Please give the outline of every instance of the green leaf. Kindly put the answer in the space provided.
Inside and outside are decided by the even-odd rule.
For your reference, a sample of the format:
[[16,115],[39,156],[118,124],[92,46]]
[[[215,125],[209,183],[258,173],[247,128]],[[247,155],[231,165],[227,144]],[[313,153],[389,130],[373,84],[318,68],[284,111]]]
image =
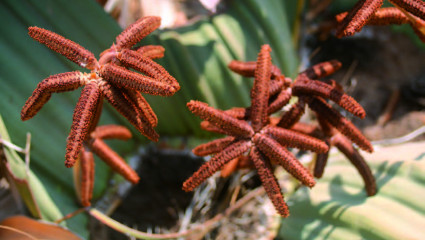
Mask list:
[[[225,12],[211,18],[206,18],[192,25],[174,30],[164,30],[157,38],[153,36],[142,41],[143,44],[162,44],[166,50],[164,59],[158,61],[180,82],[181,90],[171,97],[166,99],[152,96],[146,96],[159,118],[158,132],[162,135],[188,135],[200,137],[210,135],[199,128],[199,119],[187,110],[186,103],[193,99],[207,102],[212,106],[222,109],[227,109],[233,107],[247,107],[250,103],[249,94],[253,79],[245,79],[229,70],[227,66],[230,61],[235,59],[246,61],[255,61],[259,50],[262,44],[270,44],[273,50],[272,55],[273,63],[280,67],[285,75],[292,76],[296,73],[298,58],[291,40],[291,35],[284,4],[277,0],[265,1],[253,0],[245,1],[237,0],[228,2],[228,7]],[[166,121],[171,115],[176,121]]]
[[371,167],[377,181],[378,189],[378,195],[371,197],[367,197],[363,186],[363,182],[353,166],[340,154],[333,156],[325,170],[324,179],[319,179],[316,186],[310,190],[303,188],[296,192],[288,201],[290,205],[291,216],[283,220],[279,236],[284,239],[425,239],[425,233],[423,229],[425,221],[425,192],[423,188],[425,181],[425,142],[405,144],[398,146],[378,148],[374,154],[362,154]]
[[[51,198],[45,188],[35,174],[29,169],[27,169],[26,163],[22,160],[16,151],[3,144],[2,149],[6,158],[6,163],[5,163],[7,170],[10,175],[10,180],[14,181],[14,184],[17,188],[24,202],[32,214],[37,217],[50,221],[53,221],[63,217]],[[0,136],[2,140],[12,143],[1,115],[0,116]]]

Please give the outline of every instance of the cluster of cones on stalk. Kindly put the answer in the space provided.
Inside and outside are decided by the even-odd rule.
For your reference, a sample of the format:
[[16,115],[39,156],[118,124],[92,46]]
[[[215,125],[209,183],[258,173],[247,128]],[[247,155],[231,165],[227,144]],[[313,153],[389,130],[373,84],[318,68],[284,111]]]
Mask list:
[[103,139],[117,138],[124,140],[131,138],[131,134],[125,127],[111,125],[96,127],[101,114],[103,99],[105,99],[141,133],[152,141],[158,141],[159,136],[154,129],[158,122],[156,115],[141,93],[164,96],[171,96],[180,89],[179,83],[160,65],[152,60],[164,57],[164,47],[157,45],[149,45],[136,48],[135,44],[159,27],[161,22],[161,17],[150,16],[141,18],[118,35],[115,42],[111,47],[100,54],[98,61],[93,54],[78,44],[56,33],[37,27],[29,27],[29,35],[36,40],[54,51],[59,53],[80,66],[89,69],[89,73],[77,71],[62,73],[50,76],[39,83],[31,96],[26,102],[21,113],[21,120],[28,120],[36,114],[50,98],[52,93],[56,93],[75,90],[80,87],[84,87],[75,108],[71,129],[67,142],[65,161],[66,167],[72,167],[78,161],[81,172],[76,179],[78,192],[83,206],[89,206],[94,182],[94,167],[93,152],[97,155],[113,169],[129,181],[136,184],[139,180],[137,173],[116,153],[104,143]]
[[[245,77],[254,77],[254,83],[251,92],[251,106],[246,108],[237,107],[226,110],[215,109],[202,102],[192,100],[187,105],[190,111],[202,118],[201,128],[227,136],[198,146],[192,150],[196,155],[201,156],[213,155],[210,160],[200,167],[183,185],[184,190],[191,191],[216,172],[221,170],[221,176],[228,176],[234,171],[241,168],[255,168],[268,195],[280,215],[286,218],[289,214],[289,210],[283,198],[280,187],[273,173],[273,165],[281,165],[286,171],[303,184],[311,188],[315,185],[315,177],[321,177],[326,164],[330,146],[336,146],[349,160],[356,168],[364,180],[367,193],[370,197],[376,193],[376,184],[370,169],[353,144],[368,152],[372,152],[373,148],[371,144],[351,122],[344,117],[326,101],[330,100],[340,106],[353,115],[360,118],[364,118],[366,114],[363,108],[351,97],[344,92],[341,86],[333,80],[322,81],[318,79],[328,76],[340,68],[341,64],[335,60],[317,64],[299,74],[294,81],[285,77],[277,67],[272,65],[270,53],[272,49],[267,45],[263,45],[256,62],[233,61],[228,65],[231,70]],[[302,165],[287,148],[295,148],[316,152],[317,156],[314,173]],[[315,112],[319,123],[317,126],[298,122],[304,113],[306,105]],[[279,117],[270,116],[288,104],[293,95],[299,100]]]
[[335,17],[336,33],[336,37],[342,37],[351,36],[360,31],[366,25],[378,26],[389,25],[396,25],[409,24],[422,42],[425,42],[425,3],[421,0],[388,0],[395,7],[382,7],[384,0],[359,0],[350,11],[341,13]]

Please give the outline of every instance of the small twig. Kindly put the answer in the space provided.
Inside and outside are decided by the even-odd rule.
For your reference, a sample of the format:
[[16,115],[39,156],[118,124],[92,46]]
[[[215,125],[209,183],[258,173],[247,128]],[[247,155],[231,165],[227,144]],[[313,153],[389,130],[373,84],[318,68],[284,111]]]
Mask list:
[[29,169],[30,161],[30,154],[31,138],[31,134],[29,133],[27,133],[26,139],[26,143],[25,148],[22,148],[2,138],[1,134],[0,137],[0,144],[1,144],[11,149],[24,154],[25,156],[24,161],[25,159],[26,168],[25,166],[25,171],[27,178],[29,177],[30,167]]
[[[341,81],[341,85],[344,86],[348,85],[349,79],[352,77],[355,70],[358,64],[358,61],[356,60],[354,60],[350,65],[347,71],[344,75]],[[352,85],[350,84],[348,89],[346,89],[346,92],[349,92],[353,89],[349,89],[352,88]]]
[[384,110],[380,117],[379,117],[377,121],[377,125],[382,126],[384,126],[391,118],[393,114],[398,102],[400,98],[400,89],[394,89],[391,94]]
[[393,4],[396,8],[400,10],[412,23],[416,22],[416,20],[411,14],[401,7],[395,4]]
[[[191,201],[190,205],[187,207],[183,217],[182,218],[180,226],[179,233],[181,233],[187,230],[190,224],[191,219],[193,215],[193,210],[195,205],[194,201]],[[197,191],[199,191],[198,189]]]
[[62,218],[55,221],[53,222],[57,224],[58,224],[77,215],[83,212],[88,211],[89,208],[85,207],[87,208],[80,208],[73,212],[68,214]]
[[0,225],[0,228],[15,232],[23,235],[31,239],[37,240],[37,238],[21,230],[15,228],[2,225]]
[[234,205],[236,201],[237,197],[239,194],[241,188],[240,185],[237,185],[233,192],[230,202],[230,205]]
[[318,56],[318,54],[322,49],[322,47],[318,46],[320,47],[316,47],[310,54],[309,57],[309,61],[311,61],[317,54]]
[[306,17],[307,21],[311,21],[317,18],[318,14],[322,12],[329,6],[332,1],[333,0],[322,0],[314,3],[310,2],[310,3],[312,6],[311,7],[306,14]]
[[0,134],[0,144],[4,144],[3,145],[18,152],[25,153],[25,149],[22,148],[8,141],[3,139]]
[[423,126],[403,136],[397,138],[385,139],[374,141],[370,142],[374,145],[392,145],[404,143],[410,141],[419,136],[425,133],[425,126]]

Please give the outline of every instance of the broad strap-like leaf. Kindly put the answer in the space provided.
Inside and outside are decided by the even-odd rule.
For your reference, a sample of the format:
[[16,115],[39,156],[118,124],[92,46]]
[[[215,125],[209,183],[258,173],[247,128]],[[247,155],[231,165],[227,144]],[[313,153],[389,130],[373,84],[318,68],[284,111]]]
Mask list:
[[423,188],[425,181],[425,142],[407,143],[401,145],[377,148],[373,154],[362,154],[365,159],[370,166],[377,181],[378,194],[372,197],[367,197],[361,177],[356,173],[356,169],[350,164],[342,154],[331,155],[323,178],[318,180],[316,186],[309,191],[301,189],[288,199],[291,203],[291,217],[283,220],[279,236],[281,238],[290,240],[315,238],[320,239],[326,238],[330,240],[343,239],[424,239],[425,235],[423,228],[425,220],[425,206],[423,202],[425,195]]

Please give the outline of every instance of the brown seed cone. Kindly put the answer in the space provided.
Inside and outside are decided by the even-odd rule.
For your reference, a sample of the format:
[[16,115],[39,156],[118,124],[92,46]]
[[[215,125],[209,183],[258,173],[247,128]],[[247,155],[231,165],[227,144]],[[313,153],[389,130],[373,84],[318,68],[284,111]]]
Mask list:
[[397,6],[418,17],[423,20],[425,20],[425,3],[421,0],[389,0],[391,3]]
[[243,156],[241,156],[234,159],[233,159],[224,165],[220,172],[220,176],[223,178],[229,177],[233,172],[237,170],[239,162],[241,158],[241,157],[245,157]]
[[52,93],[71,91],[77,89],[85,84],[86,78],[82,73],[78,71],[69,72],[53,75],[45,79],[38,84],[36,88],[26,102],[22,109],[21,113],[21,117],[22,121],[28,120],[37,114],[38,112],[50,98]]
[[366,25],[391,25],[395,24],[397,25],[409,23],[409,20],[404,13],[395,7],[390,7],[386,8],[382,8],[377,10],[369,20]]
[[141,18],[137,21],[129,26],[119,34],[116,38],[116,42],[115,46],[118,50],[125,49],[129,49],[159,27],[161,23],[161,18],[156,16],[147,16]]
[[[273,114],[274,113],[282,109],[282,107],[286,105],[290,100],[292,96],[291,91],[291,89],[284,89],[286,90],[281,90],[277,95],[272,98],[270,98],[269,103],[267,109],[267,115]],[[230,115],[240,120],[246,120],[250,119],[251,115],[251,107],[243,108],[239,107],[235,107],[224,111],[225,113]]]
[[288,104],[292,96],[292,90],[290,89],[284,89],[286,90],[282,90],[276,97],[276,98],[271,101],[268,106],[267,113],[269,115],[270,115],[280,110],[287,104]]
[[326,83],[315,80],[311,80],[305,76],[303,78],[302,74],[294,83],[292,89],[294,95],[299,96],[309,96],[313,95],[318,96],[329,99],[333,101],[346,110],[356,116],[362,119],[366,116],[365,110],[363,108],[358,102],[348,95],[334,87],[333,87]]
[[137,110],[135,109],[133,104],[128,101],[120,90],[108,83],[104,82],[100,88],[107,101],[120,113],[140,132],[149,139],[153,141],[158,141],[159,136],[152,127],[147,120],[143,118],[139,115]]
[[204,144],[202,144],[194,148],[192,151],[195,155],[200,156],[206,156],[208,155],[217,153],[221,151],[232,143],[235,139],[234,137],[224,137],[226,138],[222,138],[214,140]]
[[151,59],[156,59],[161,58],[164,56],[165,48],[159,45],[144,45],[146,46],[142,46],[137,49],[137,52],[141,53],[142,55]]
[[66,159],[65,163],[66,167],[72,167],[79,156],[83,141],[84,141],[89,133],[90,124],[93,119],[98,102],[102,100],[101,95],[97,82],[91,80],[84,88],[78,101],[74,111],[73,120],[70,133],[68,138],[65,159]]
[[100,119],[103,107],[103,95],[101,91],[101,98],[97,103],[95,107],[95,109],[93,113],[93,117],[91,121],[89,126],[88,131],[89,134],[87,135],[85,140],[89,139],[90,137],[90,133],[92,133],[95,129],[97,126]]
[[332,74],[341,68],[342,65],[340,61],[335,60],[331,60],[329,61],[323,62],[316,64],[302,72],[300,75],[305,74],[308,78],[313,79],[318,79],[326,77]]
[[201,129],[211,132],[220,134],[227,135],[227,132],[216,126],[208,121],[201,121],[200,125]]
[[289,111],[285,112],[281,117],[279,121],[276,125],[276,126],[289,129],[290,128],[299,121],[302,115],[304,114],[305,110],[305,103],[304,101],[301,97],[298,102],[292,105],[292,106]]
[[[255,75],[255,71],[257,63],[257,62],[252,61],[246,62],[236,60],[232,60],[228,65],[229,69],[236,73],[237,73],[245,77],[254,77]],[[271,69],[272,79],[277,78],[282,75],[281,71],[280,70],[277,66],[273,65],[272,65]]]
[[113,64],[105,64],[101,69],[99,73],[104,79],[113,84],[117,86],[131,90],[136,90],[145,93],[153,95],[168,96],[172,96],[176,92],[176,88],[167,84],[158,81],[150,77],[144,76],[138,73],[129,70],[123,67]]
[[282,145],[286,147],[295,148],[293,147],[303,150],[310,150],[319,153],[329,152],[329,146],[324,142],[320,140],[310,136],[291,130],[278,127],[268,126],[262,132],[270,136]]
[[123,92],[123,94],[128,101],[133,105],[133,107],[137,113],[136,113],[138,117],[145,119],[152,127],[156,127],[158,123],[158,119],[155,113],[149,104],[146,100],[141,93],[136,91],[123,89],[119,89]]
[[415,33],[421,40],[421,41],[425,43],[425,21],[416,17],[413,17],[414,19],[410,21],[410,24],[413,29]]
[[251,100],[251,116],[250,116],[252,128],[253,128],[255,132],[259,131],[267,122],[267,113],[269,94],[269,85],[271,74],[271,57],[270,55],[271,49],[269,45],[263,45],[258,55],[256,68],[255,71],[255,78],[253,86],[251,92],[252,97]]
[[94,183],[94,174],[95,164],[93,154],[85,149],[83,149],[80,154],[81,179],[81,204],[85,207],[90,206],[91,204],[92,195]]
[[285,148],[280,145],[277,141],[265,135],[261,134],[257,134],[253,137],[253,141],[256,147],[270,159],[278,163],[289,173],[294,177],[300,181],[305,185],[311,188],[315,185],[314,179],[310,172]]
[[114,139],[127,140],[131,138],[132,136],[131,132],[125,127],[118,125],[101,125],[103,126],[99,126],[90,134],[91,138],[108,139]]
[[234,172],[240,169],[255,169],[255,166],[252,160],[247,155],[243,155],[241,156],[236,158],[232,160],[223,166],[222,170],[221,168],[220,176],[224,178],[229,176]]
[[215,109],[209,106],[205,103],[193,100],[186,104],[190,111],[198,116],[203,119],[213,124],[217,127],[224,131],[226,134],[234,136],[241,136],[248,137],[252,136],[254,132],[251,127],[247,122],[239,120],[227,114],[223,111]]
[[292,130],[320,139],[323,139],[325,136],[321,130],[317,125],[310,124],[299,122],[298,122],[292,126],[291,129]]
[[89,51],[78,44],[60,35],[45,29],[37,27],[28,27],[28,34],[35,40],[43,44],[54,51],[59,53],[75,63],[79,65],[88,69],[94,69],[97,61],[93,54]]
[[325,167],[326,166],[329,154],[329,152],[325,152],[327,153],[319,153],[315,155],[315,162],[314,169],[313,174],[314,172],[314,177],[319,178],[321,178],[323,175]]
[[247,120],[249,118],[250,114],[250,108],[235,107],[230,109],[223,111],[227,114],[231,116],[240,120]]
[[270,162],[265,159],[262,155],[260,151],[258,151],[256,147],[253,147],[249,155],[251,159],[254,163],[263,186],[266,192],[279,214],[283,217],[289,217],[289,212],[288,207],[285,202],[279,185],[275,176],[274,176],[272,168]]
[[349,12],[340,25],[337,27],[336,32],[337,37],[341,37],[354,35],[354,33],[359,32],[362,28],[376,11],[382,6],[384,0],[359,0],[355,6]]
[[316,114],[316,117],[319,124],[320,129],[323,135],[324,135],[323,138],[327,138],[331,137],[336,134],[337,131],[335,129],[326,119],[325,117],[319,114]]
[[175,88],[175,91],[178,91],[180,88],[179,84],[176,79],[169,74],[162,66],[155,62],[151,59],[142,55],[139,52],[127,49],[123,49],[118,56],[118,60],[126,66],[134,69],[145,74],[150,77],[154,79],[163,83],[169,84],[171,86]]
[[363,179],[368,196],[372,196],[376,194],[377,191],[376,182],[371,170],[364,159],[361,155],[352,145],[351,141],[341,134],[337,134],[331,138],[331,144],[337,147],[349,160],[353,164],[360,174]]
[[360,148],[366,151],[371,152],[373,151],[373,147],[369,141],[366,138],[350,121],[343,117],[340,113],[335,110],[325,101],[320,98],[314,97],[309,100],[308,106],[325,120],[333,126],[344,135],[348,137],[352,141],[357,144]]
[[280,79],[277,80],[271,79],[269,85],[269,95],[270,97],[275,95],[279,93],[281,93],[281,91],[284,91],[283,88],[285,85],[285,81]]
[[[342,20],[336,29],[336,35],[339,39],[340,38],[346,35],[343,34],[347,34],[344,31],[350,23],[352,20],[352,19],[363,6],[365,0],[358,0],[357,2],[344,18]],[[353,32],[352,34],[354,34]]]
[[121,175],[127,180],[134,184],[138,183],[139,179],[140,179],[136,172],[114,151],[110,148],[101,139],[97,138],[88,143],[89,148],[98,156],[109,166],[116,172]]
[[251,144],[249,141],[243,140],[234,143],[223,149],[223,151],[217,154],[207,162],[202,165],[192,176],[183,183],[183,190],[187,192],[192,191],[204,181],[211,176],[216,172],[222,168],[225,164],[231,160],[240,156],[246,152],[250,148]]

